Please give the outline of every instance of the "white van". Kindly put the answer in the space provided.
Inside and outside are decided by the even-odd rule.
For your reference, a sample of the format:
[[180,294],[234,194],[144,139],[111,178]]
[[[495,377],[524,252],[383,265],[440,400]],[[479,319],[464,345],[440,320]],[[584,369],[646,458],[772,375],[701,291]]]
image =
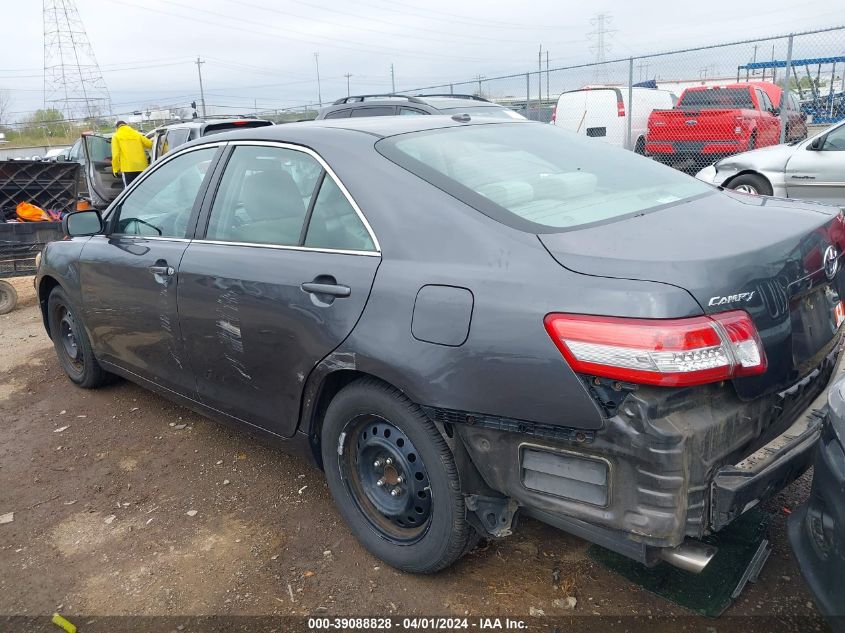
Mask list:
[[[677,101],[677,97],[669,91],[639,87],[632,87],[633,110],[628,103],[628,87],[589,87],[562,93],[558,100],[552,123],[563,128],[585,136],[599,138],[611,144],[644,153],[648,119],[654,109],[672,109]],[[628,120],[631,116],[631,147],[626,144]]]

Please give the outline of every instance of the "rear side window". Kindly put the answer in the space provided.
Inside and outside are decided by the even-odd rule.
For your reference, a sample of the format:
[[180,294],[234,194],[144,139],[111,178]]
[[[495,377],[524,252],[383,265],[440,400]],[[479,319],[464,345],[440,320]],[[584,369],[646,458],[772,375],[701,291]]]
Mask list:
[[376,144],[377,150],[389,159],[479,211],[510,226],[537,233],[553,232],[615,219],[713,192],[711,187],[686,175],[624,150],[610,147],[552,126],[527,123],[462,126],[387,137]]
[[324,118],[329,119],[348,118],[350,115],[351,109],[342,109],[344,110],[339,110],[327,113]]
[[682,108],[697,109],[754,109],[749,88],[711,88],[713,89],[689,90],[684,93],[678,103],[678,107]]
[[322,173],[322,167],[313,157],[303,152],[278,147],[240,146],[235,148],[222,177],[211,211],[206,239],[225,241],[288,246],[299,245],[307,211]]
[[375,247],[369,233],[358,215],[335,181],[330,176],[325,176],[322,183],[311,214],[304,245],[309,247],[340,250],[374,251]]
[[394,106],[377,106],[375,107],[370,107],[353,109],[350,116],[354,117],[391,116],[396,114],[396,110]]

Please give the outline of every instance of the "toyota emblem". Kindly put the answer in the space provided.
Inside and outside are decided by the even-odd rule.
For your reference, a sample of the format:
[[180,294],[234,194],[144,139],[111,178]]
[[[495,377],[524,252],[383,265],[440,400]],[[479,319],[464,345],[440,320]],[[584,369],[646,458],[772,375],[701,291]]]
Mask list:
[[834,278],[838,270],[838,253],[836,248],[831,245],[825,250],[823,260],[823,267],[827,278],[831,280]]

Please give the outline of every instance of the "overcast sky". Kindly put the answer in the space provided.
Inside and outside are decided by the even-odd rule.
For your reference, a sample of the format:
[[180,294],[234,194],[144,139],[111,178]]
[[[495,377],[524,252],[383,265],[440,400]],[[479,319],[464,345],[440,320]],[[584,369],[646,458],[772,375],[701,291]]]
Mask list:
[[[685,3],[610,0],[601,5],[587,2],[488,0],[356,0],[352,2],[316,0],[75,0],[109,90],[115,114],[156,105],[185,106],[199,94],[196,65],[191,62],[199,55],[207,62],[202,66],[207,103],[221,107],[272,109],[318,101],[314,53],[318,51],[323,102],[345,96],[348,72],[353,93],[390,91],[390,64],[394,65],[397,90],[537,69],[537,49],[548,50],[552,68],[594,60],[591,18],[600,10],[612,15],[606,53],[607,59],[830,26],[845,21],[837,2],[814,0],[713,0]],[[3,35],[0,39],[0,89],[10,90],[14,119],[42,106],[43,29],[41,1],[3,0]],[[675,60],[673,72],[683,72],[693,77],[705,72],[727,73],[753,56],[752,45],[727,50],[719,59],[700,53]],[[826,54],[841,54],[845,47],[841,32],[818,36]],[[638,79],[661,73],[661,60],[652,60],[652,65],[637,68]],[[524,80],[512,80],[513,87],[502,81],[499,91],[524,91]],[[772,43],[760,45],[759,58],[771,58]],[[555,85],[552,92],[576,86]],[[568,82],[561,74],[555,84]]]

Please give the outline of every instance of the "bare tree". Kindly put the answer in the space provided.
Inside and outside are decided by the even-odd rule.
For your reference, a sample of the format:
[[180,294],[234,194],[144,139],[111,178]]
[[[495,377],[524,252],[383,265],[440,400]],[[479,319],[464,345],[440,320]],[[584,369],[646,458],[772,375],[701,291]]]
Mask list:
[[11,96],[9,91],[4,89],[0,89],[0,125],[8,123],[7,117],[10,117],[10,110],[12,101]]

